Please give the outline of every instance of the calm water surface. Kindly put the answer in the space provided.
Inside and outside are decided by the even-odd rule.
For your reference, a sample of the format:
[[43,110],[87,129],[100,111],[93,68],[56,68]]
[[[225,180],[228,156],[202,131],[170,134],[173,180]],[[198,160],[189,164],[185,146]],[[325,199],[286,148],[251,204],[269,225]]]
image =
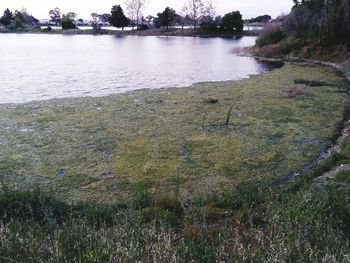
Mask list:
[[238,39],[208,38],[154,37],[144,37],[130,36],[126,37],[81,35],[69,36],[60,35],[10,34],[0,34],[0,60],[1,66],[0,103],[23,102],[55,98],[109,95],[142,88],[181,87],[197,82],[233,80],[243,78],[268,70],[252,58],[237,56],[237,51],[243,47],[253,45],[255,41],[255,37],[245,37]]

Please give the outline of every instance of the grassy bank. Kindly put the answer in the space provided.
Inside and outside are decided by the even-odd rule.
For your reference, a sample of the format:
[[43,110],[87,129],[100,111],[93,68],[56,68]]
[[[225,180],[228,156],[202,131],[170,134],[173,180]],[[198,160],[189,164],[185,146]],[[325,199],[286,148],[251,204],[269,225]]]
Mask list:
[[[234,189],[239,183],[281,177],[302,167],[328,148],[336,134],[343,117],[346,87],[342,78],[328,68],[288,64],[281,69],[237,82],[211,83],[198,84],[186,89],[148,90],[103,98],[82,98],[36,102],[20,105],[2,105],[0,119],[2,148],[0,158],[5,173],[4,178],[10,188],[23,190],[36,186],[54,192],[71,201],[127,202],[140,187],[154,193],[172,193],[184,201]],[[293,83],[295,79],[324,80],[323,88]],[[235,103],[228,125],[224,125],[230,108]],[[218,103],[208,103],[208,98],[216,99]]]
[[[197,84],[183,89],[146,90],[102,98],[80,98],[16,104],[1,105],[0,166],[2,189],[0,200],[0,256],[13,260],[23,261],[24,254],[28,262],[132,262],[136,261],[187,262],[192,260],[204,262],[223,261],[278,261],[349,262],[349,191],[341,186],[348,181],[348,175],[340,174],[331,184],[315,185],[313,179],[334,165],[350,161],[350,151],[347,147],[323,162],[321,166],[287,185],[277,186],[273,182],[301,169],[328,148],[337,136],[343,119],[348,86],[344,79],[330,68],[307,64],[288,63],[282,68],[241,81]],[[227,126],[227,114],[234,104]],[[33,188],[38,190],[26,193]]]

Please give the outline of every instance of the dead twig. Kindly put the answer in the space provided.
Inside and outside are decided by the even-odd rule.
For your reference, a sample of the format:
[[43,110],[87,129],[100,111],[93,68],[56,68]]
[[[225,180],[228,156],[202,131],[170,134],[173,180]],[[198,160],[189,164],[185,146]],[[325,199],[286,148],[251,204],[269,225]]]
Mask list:
[[233,108],[235,104],[236,103],[233,103],[230,108],[229,112],[228,112],[226,121],[225,125],[228,126],[230,118]]
[[207,110],[206,108],[203,118],[202,127],[203,131],[205,128],[206,114],[207,116]]
[[0,259],[3,260],[10,262],[17,263],[18,263],[18,262],[8,258],[0,256]]

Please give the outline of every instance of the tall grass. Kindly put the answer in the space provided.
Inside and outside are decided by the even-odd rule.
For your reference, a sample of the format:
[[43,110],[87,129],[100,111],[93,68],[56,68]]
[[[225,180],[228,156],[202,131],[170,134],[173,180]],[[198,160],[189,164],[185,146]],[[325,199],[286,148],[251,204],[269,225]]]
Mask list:
[[287,186],[274,186],[268,183],[244,183],[233,193],[211,197],[188,204],[178,202],[175,196],[159,196],[151,195],[141,189],[139,193],[129,205],[70,205],[45,195],[39,191],[24,193],[1,193],[0,198],[0,257],[19,262],[205,262],[345,262],[350,261],[350,216],[348,204],[349,192],[343,189],[331,186],[320,189],[314,188],[306,180],[299,180]]

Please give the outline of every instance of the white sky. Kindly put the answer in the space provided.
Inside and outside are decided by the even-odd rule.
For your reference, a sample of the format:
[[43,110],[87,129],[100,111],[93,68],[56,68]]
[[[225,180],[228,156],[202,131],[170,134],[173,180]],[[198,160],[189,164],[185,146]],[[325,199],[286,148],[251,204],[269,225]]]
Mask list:
[[[58,7],[65,13],[69,11],[77,13],[79,17],[89,19],[92,12],[99,13],[109,13],[112,5],[119,4],[124,8],[124,0],[0,0],[0,10],[1,16],[6,7],[12,10],[25,8],[38,19],[48,18],[48,14],[49,10]],[[213,0],[217,15],[222,15],[229,12],[237,10],[241,11],[245,19],[265,14],[270,14],[273,18],[283,13],[288,13],[292,7],[293,1],[291,0]],[[147,5],[144,14],[147,15],[155,15],[167,6],[179,11],[186,1],[187,0],[147,0]]]

